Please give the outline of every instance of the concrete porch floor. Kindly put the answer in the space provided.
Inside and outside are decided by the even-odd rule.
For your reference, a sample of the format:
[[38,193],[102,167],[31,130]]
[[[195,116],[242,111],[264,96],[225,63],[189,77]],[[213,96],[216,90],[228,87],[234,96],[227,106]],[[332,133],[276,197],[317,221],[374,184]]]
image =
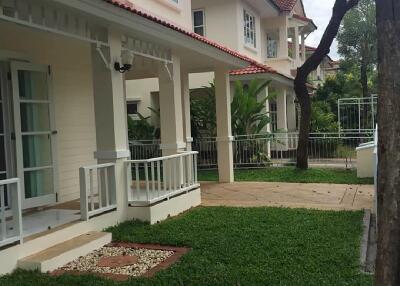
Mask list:
[[202,201],[202,206],[223,206],[246,207],[258,207],[265,206],[276,207],[305,208],[325,210],[352,210],[371,209],[373,205],[373,200],[374,188],[370,185],[351,185],[329,184],[312,184],[290,183],[249,182],[237,182],[230,184],[220,184],[219,183],[201,183]]

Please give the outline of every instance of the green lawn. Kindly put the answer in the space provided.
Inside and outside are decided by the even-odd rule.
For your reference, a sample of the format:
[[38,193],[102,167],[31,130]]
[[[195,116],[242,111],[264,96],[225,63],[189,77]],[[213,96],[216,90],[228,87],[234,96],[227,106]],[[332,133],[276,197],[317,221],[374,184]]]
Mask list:
[[24,272],[17,272],[12,275],[0,278],[0,286],[21,285],[27,286],[34,285],[153,285],[226,285],[319,286],[329,285],[372,286],[372,276],[359,273],[359,246],[362,229],[362,212],[329,212],[295,209],[263,208],[223,208],[197,208],[185,214],[154,226],[150,226],[139,222],[127,222],[110,230],[116,240],[144,243],[158,243],[166,245],[191,247],[192,251],[186,255],[174,266],[157,274],[153,279],[133,279],[126,283],[117,283],[91,276],[81,277],[65,276],[56,278],[36,273]]
[[[235,180],[238,181],[272,182],[306,183],[325,183],[348,184],[373,184],[373,178],[369,178],[361,179],[357,178],[356,170],[335,169],[327,168],[311,168],[305,171],[297,169],[293,167],[282,167],[278,168],[257,169],[245,170],[235,170]],[[218,172],[215,170],[199,170],[198,177],[199,181],[218,181]]]

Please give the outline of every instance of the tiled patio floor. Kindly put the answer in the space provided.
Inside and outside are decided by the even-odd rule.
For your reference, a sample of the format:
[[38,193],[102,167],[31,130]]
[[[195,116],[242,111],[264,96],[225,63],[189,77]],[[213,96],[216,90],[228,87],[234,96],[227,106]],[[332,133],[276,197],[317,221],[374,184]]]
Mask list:
[[373,204],[373,186],[367,185],[348,185],[326,184],[275,183],[262,182],[239,182],[230,184],[204,183],[201,184],[202,198],[202,206],[224,206],[247,207],[274,206],[272,207],[306,208],[326,210],[352,210],[371,209]]

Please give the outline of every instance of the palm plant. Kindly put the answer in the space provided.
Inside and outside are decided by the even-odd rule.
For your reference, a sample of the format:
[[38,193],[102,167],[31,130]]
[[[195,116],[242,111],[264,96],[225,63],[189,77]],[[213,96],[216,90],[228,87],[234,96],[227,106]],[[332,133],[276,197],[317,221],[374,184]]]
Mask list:
[[243,135],[258,134],[270,123],[270,119],[266,111],[265,107],[267,100],[273,96],[264,97],[260,100],[260,95],[270,83],[270,81],[266,81],[262,82],[254,78],[248,85],[244,85],[240,80],[235,83],[235,88],[234,97],[231,105],[232,123],[232,131],[233,135]]

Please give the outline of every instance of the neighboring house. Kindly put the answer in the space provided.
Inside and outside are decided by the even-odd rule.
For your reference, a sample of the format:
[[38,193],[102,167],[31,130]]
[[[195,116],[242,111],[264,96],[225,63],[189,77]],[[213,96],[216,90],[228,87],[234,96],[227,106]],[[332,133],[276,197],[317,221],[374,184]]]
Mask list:
[[[196,154],[190,151],[189,75],[201,71],[215,73],[217,116],[219,177],[221,182],[233,182],[233,157],[231,137],[229,71],[246,68],[250,65],[262,67],[255,60],[198,35],[192,32],[192,8],[189,0],[36,0],[0,1],[0,35],[7,35],[7,40],[0,43],[0,274],[9,273],[18,265],[30,269],[38,267],[35,253],[92,231],[97,231],[129,219],[139,219],[156,222],[200,204],[200,192],[197,180]],[[145,80],[154,81],[158,83],[161,124],[161,145],[163,158],[146,161],[129,162],[130,156],[127,129],[127,112],[133,116],[139,107],[132,104],[127,107],[125,89],[127,81]],[[61,258],[56,256],[41,270],[45,271],[60,265]],[[133,84],[133,91],[140,91],[140,85]],[[81,246],[79,256],[89,249]]]
[[[306,17],[302,0],[192,0],[192,28],[195,33],[221,43],[227,47],[247,56],[260,64],[250,66],[244,69],[237,69],[230,72],[230,83],[239,80],[245,83],[255,78],[272,81],[264,96],[272,92],[278,96],[266,104],[266,111],[271,113],[272,122],[265,131],[271,131],[294,132],[298,130],[298,113],[293,86],[293,75],[297,68],[305,61],[305,38],[317,28],[312,20]],[[145,82],[127,82],[127,98],[137,100],[139,112],[145,115],[151,115],[146,108],[156,101],[158,88],[157,81],[153,79]],[[200,70],[190,76],[190,89],[197,89],[207,85],[215,79],[214,74]],[[288,46],[288,41],[293,44]]]
[[[318,66],[317,70],[313,71],[310,75],[309,79],[311,83],[312,84],[316,87],[317,87],[325,82],[325,80],[329,77],[336,76],[336,75],[340,68],[340,63],[341,62],[332,60],[330,56],[326,56],[321,64]],[[306,46],[306,58],[310,57],[312,53],[316,50],[316,48],[308,46]]]

